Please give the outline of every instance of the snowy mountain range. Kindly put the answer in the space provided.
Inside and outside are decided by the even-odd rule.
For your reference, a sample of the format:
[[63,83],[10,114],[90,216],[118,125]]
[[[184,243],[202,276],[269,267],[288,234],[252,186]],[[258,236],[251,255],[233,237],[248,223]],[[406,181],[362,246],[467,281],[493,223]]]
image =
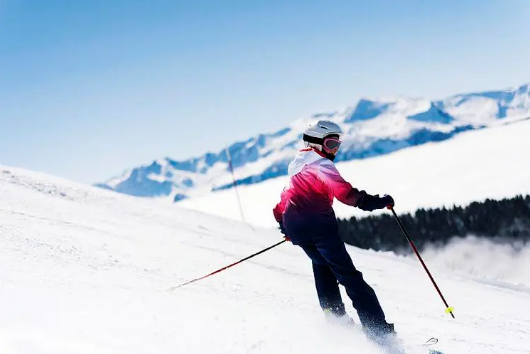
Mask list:
[[[400,212],[414,212],[420,208],[451,207],[455,205],[464,206],[476,201],[482,201],[488,198],[499,199],[530,194],[530,169],[526,163],[530,149],[530,119],[484,129],[467,131],[444,141],[425,144],[401,150],[397,152],[366,159],[359,159],[338,163],[337,167],[343,177],[358,188],[374,194],[391,194],[396,202],[396,209]],[[281,191],[289,182],[287,175],[256,184],[240,186],[236,195],[233,190],[224,190],[181,201],[177,206],[241,221],[243,215],[245,221],[253,225],[268,227],[278,227],[271,210],[278,202]],[[336,201],[333,206],[336,216],[340,218],[364,217],[372,214]],[[242,208],[242,215],[239,207],[240,200]]]
[[[289,161],[302,145],[301,132],[312,121],[325,118],[337,122],[344,129],[343,144],[336,161],[346,161],[383,155],[408,147],[451,138],[461,132],[486,128],[520,120],[530,117],[530,83],[519,87],[496,91],[461,94],[437,101],[419,98],[361,99],[356,105],[341,111],[316,114],[310,117],[297,120],[289,126],[273,133],[263,134],[233,144],[228,147],[238,184],[254,184],[286,174]],[[209,152],[201,156],[178,162],[169,158],[158,159],[149,164],[134,168],[97,186],[134,196],[167,198],[177,201],[232,187],[233,183],[229,168],[227,150]]]

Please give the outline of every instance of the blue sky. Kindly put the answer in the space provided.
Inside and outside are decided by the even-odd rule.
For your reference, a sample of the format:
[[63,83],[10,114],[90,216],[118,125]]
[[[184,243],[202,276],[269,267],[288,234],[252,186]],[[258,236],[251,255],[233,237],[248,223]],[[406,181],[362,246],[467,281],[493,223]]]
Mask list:
[[362,96],[408,95],[438,98],[460,92],[502,88],[530,81],[529,57],[530,3],[526,0],[462,0],[458,1],[380,0],[365,1],[343,0],[252,0],[139,1],[133,0],[0,0],[0,164],[23,167],[89,183],[102,181],[128,168],[165,156],[182,159],[221,149],[226,144],[260,133],[279,129],[299,117],[352,105]]

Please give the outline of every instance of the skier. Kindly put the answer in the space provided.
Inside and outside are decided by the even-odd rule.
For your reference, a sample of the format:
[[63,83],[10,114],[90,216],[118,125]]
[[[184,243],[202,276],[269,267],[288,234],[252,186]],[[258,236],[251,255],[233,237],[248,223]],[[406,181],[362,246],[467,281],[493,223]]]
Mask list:
[[385,316],[374,290],[365,281],[361,273],[355,267],[338,233],[338,225],[332,206],[333,198],[337,198],[340,202],[368,211],[394,206],[394,199],[388,195],[381,197],[354,188],[341,177],[333,162],[341,144],[340,137],[343,132],[337,124],[328,120],[320,120],[310,125],[304,132],[303,139],[307,147],[300,150],[289,166],[288,171],[290,178],[289,186],[281,193],[281,200],[274,209],[273,212],[282,232],[292,243],[301,247],[312,261],[315,284],[321,308],[327,313],[343,319],[347,318],[345,307],[342,301],[337,281],[344,286],[357,312],[364,330],[374,339],[381,338],[394,332],[394,325],[386,322]]

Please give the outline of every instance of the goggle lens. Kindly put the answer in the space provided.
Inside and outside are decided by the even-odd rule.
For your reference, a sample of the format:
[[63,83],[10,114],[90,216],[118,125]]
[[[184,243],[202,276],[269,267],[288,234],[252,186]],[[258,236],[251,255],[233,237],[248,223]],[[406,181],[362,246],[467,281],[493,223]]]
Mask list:
[[340,147],[342,142],[339,139],[335,138],[328,138],[324,140],[323,144],[324,148],[330,151],[335,151],[339,149]]

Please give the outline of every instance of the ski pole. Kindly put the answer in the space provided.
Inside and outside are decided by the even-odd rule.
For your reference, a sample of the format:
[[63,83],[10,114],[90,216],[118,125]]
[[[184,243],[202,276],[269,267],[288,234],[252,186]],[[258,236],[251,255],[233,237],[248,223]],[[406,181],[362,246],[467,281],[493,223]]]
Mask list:
[[229,151],[229,150],[228,146],[225,150],[226,150],[229,169],[231,172],[233,179],[233,187],[236,195],[239,208],[241,217],[243,222],[246,222],[243,210],[241,201],[238,190],[237,180],[235,174],[235,172],[233,166],[231,155]]
[[186,282],[176,286],[170,288],[168,291],[172,291],[179,288],[198,281],[204,279],[213,275],[221,272],[229,268],[239,264],[245,261],[274,248],[287,241],[287,239],[285,239],[273,245],[253,254],[238,261],[224,267],[204,276]]
[[446,311],[445,312],[450,314],[454,319],[455,317],[453,312],[454,308],[449,306],[442,293],[430,272],[422,258],[416,246],[408,234],[401,221],[394,209],[390,207],[389,209],[391,210],[401,230],[407,239],[411,247],[418,258],[424,269],[428,275],[430,279],[446,307]]

